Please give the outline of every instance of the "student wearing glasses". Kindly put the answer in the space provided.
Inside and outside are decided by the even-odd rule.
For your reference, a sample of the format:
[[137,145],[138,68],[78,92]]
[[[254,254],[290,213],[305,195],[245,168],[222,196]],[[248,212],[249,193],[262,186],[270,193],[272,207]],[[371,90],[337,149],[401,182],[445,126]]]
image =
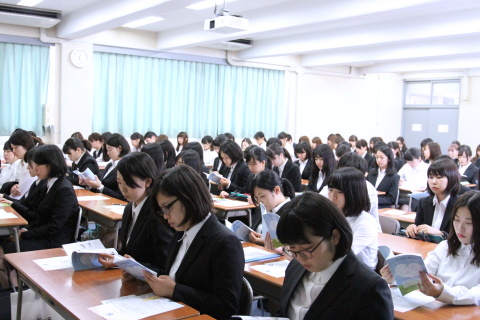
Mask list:
[[294,259],[287,267],[283,286],[279,312],[281,317],[287,317],[292,320],[335,319],[380,319],[385,320],[394,319],[392,298],[388,284],[377,274],[364,264],[360,262],[351,249],[353,236],[349,224],[344,216],[332,202],[317,193],[307,192],[300,196],[295,198],[283,206],[280,220],[277,227],[277,235],[280,241],[285,244],[284,253]]
[[159,179],[155,181],[152,191],[152,199],[155,208],[165,222],[177,231],[174,235],[167,261],[166,275],[156,277],[148,273],[144,273],[146,280],[156,295],[170,298],[175,301],[186,303],[197,310],[202,314],[207,314],[217,319],[227,319],[238,312],[244,267],[244,256],[242,247],[235,235],[221,224],[216,217],[210,214],[212,206],[212,200],[207,188],[199,174],[189,166],[180,165],[163,172]]

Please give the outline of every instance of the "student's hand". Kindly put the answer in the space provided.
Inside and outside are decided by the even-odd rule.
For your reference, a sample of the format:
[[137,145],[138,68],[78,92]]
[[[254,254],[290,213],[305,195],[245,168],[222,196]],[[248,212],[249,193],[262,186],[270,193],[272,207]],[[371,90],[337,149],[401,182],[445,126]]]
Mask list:
[[273,242],[272,240],[269,232],[267,232],[264,242],[265,245],[264,245],[266,249],[273,251],[274,251],[278,254],[283,255],[283,252],[282,247],[276,248],[274,247]]
[[174,290],[176,284],[174,280],[168,276],[162,275],[158,277],[155,276],[146,271],[143,271],[143,274],[147,283],[148,283],[155,294],[161,297],[168,297],[168,298],[172,297]]
[[420,275],[421,283],[418,283],[419,289],[423,294],[437,298],[443,291],[444,285],[441,279],[435,276],[424,271],[420,271]]
[[12,194],[10,195],[17,196],[21,195],[20,189],[18,184],[15,184],[11,189],[10,193]]
[[264,246],[265,242],[264,241],[261,237],[261,234],[254,231],[251,231],[249,235],[249,238],[250,242],[251,242],[258,245]]
[[0,194],[0,199],[3,199],[4,198],[4,194]]
[[110,254],[104,253],[103,254],[99,254],[98,258],[98,262],[104,266],[106,268],[112,268],[117,266],[113,263],[114,256]]
[[230,184],[231,183],[230,180],[229,180],[225,178],[220,178],[220,183],[222,187],[227,188]]
[[402,180],[401,178],[399,181],[399,186],[403,186],[402,185],[404,182],[403,178]]
[[254,205],[253,201],[252,200],[251,196],[248,196],[247,198],[247,202],[252,205]]
[[28,232],[28,230],[24,228],[20,229],[18,233],[19,239],[21,239],[22,234],[26,232]]
[[219,197],[223,198],[227,198],[229,195],[229,193],[224,191],[221,191],[219,195]]
[[122,279],[123,281],[127,281],[136,279],[135,276],[134,276],[128,272],[124,270],[122,270]]
[[14,202],[9,200],[2,198],[0,199],[0,203],[5,203],[10,205]]
[[406,229],[406,233],[408,237],[413,238],[415,238],[418,232],[417,226],[414,224],[410,224]]
[[85,180],[83,178],[79,177],[78,176],[79,180],[79,185],[84,186],[86,186],[87,185]]
[[98,189],[102,184],[98,177],[95,174],[95,180],[89,181],[85,181],[88,186],[92,188]]
[[385,265],[380,271],[381,276],[388,282],[386,283],[392,284],[394,281],[394,277],[388,265]]
[[423,232],[424,234],[433,235],[443,236],[444,235],[443,232],[426,224],[422,224],[422,225],[417,226],[417,232]]

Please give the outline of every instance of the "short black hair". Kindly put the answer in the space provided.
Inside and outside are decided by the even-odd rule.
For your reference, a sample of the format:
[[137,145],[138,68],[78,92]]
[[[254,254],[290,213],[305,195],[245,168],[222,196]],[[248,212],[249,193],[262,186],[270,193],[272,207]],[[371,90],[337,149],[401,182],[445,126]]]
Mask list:
[[198,153],[195,151],[190,149],[188,150],[183,150],[176,156],[175,161],[176,162],[180,159],[182,159],[183,164],[191,167],[197,172],[201,175],[202,175],[202,164],[199,157]]
[[184,165],[179,165],[167,170],[163,171],[159,178],[155,181],[151,194],[154,196],[150,198],[153,207],[158,213],[160,209],[156,197],[160,193],[169,196],[175,196],[185,208],[185,217],[181,224],[181,226],[189,222],[192,226],[200,222],[208,215],[212,208],[212,199],[208,189],[204,181],[198,173],[191,167]]
[[65,159],[61,150],[55,145],[43,145],[38,147],[37,147],[33,155],[33,162],[38,165],[49,165],[50,169],[49,173],[48,178],[61,177],[66,175],[67,169]]
[[290,159],[288,160],[292,161],[291,155],[289,154],[288,150],[283,147],[282,147],[281,143],[275,143],[268,145],[268,142],[267,144],[267,148],[266,153],[269,158],[273,160],[274,159],[276,155],[284,154],[285,158]]
[[157,174],[160,174],[163,170],[165,165],[164,160],[164,154],[162,148],[162,146],[158,143],[149,143],[151,144],[146,144],[141,150],[142,153],[145,153],[151,157],[157,169]]
[[328,240],[332,240],[333,230],[337,230],[340,234],[340,238],[335,250],[333,261],[337,260],[350,252],[353,240],[353,233],[349,224],[345,217],[336,206],[336,205],[326,198],[317,193],[311,192],[306,192],[301,195],[284,204],[281,210],[281,217],[277,226],[277,234],[280,241],[284,244],[290,245],[299,244],[309,244],[308,235],[323,237]]
[[[239,163],[244,161],[243,156],[243,152],[239,145],[234,141],[232,140],[228,140],[224,142],[223,142],[220,147],[220,153],[223,153],[227,155],[232,160],[232,164],[239,162],[237,163]],[[221,155],[220,158],[221,160]]]
[[287,139],[287,133],[283,131],[281,132],[277,135],[277,138],[283,140],[283,139]]
[[88,136],[88,140],[91,142],[96,141],[101,141],[102,138],[101,137],[100,133],[96,132],[94,132]]
[[471,148],[467,145],[461,145],[458,150],[458,155],[461,156],[466,155],[464,156],[470,157],[472,156],[472,152]]
[[265,161],[266,168],[271,168],[271,162],[267,155],[265,150],[264,149],[260,147],[255,145],[250,145],[244,152],[245,160],[248,164],[251,160],[261,162]]
[[356,142],[356,148],[361,149],[359,148],[368,147],[368,144],[366,140],[362,139],[361,139],[357,141]]
[[254,139],[265,139],[265,136],[263,132],[261,131],[258,131],[256,134],[255,132]]
[[335,154],[337,158],[340,158],[347,153],[351,151],[350,146],[351,145],[339,144],[335,150]]
[[6,151],[12,151],[9,140],[7,140],[4,144],[3,150]]
[[189,142],[184,146],[183,150],[191,150],[195,151],[198,155],[200,159],[200,162],[203,167],[204,163],[204,158],[203,149],[202,145],[198,142]]
[[113,147],[117,148],[121,147],[121,149],[119,157],[123,157],[129,153],[130,151],[130,146],[128,142],[124,137],[123,135],[116,133],[112,135],[111,135],[109,139],[106,142],[107,145]]
[[26,131],[22,129],[16,129],[12,134],[9,139],[10,145],[13,146],[11,145],[21,146],[27,150],[33,148],[35,145],[35,141],[31,134],[30,134]]
[[161,140],[161,141],[157,143],[161,146],[165,163],[165,166],[167,169],[175,166],[175,160],[176,152],[174,147],[172,143],[168,140]]
[[361,156],[358,154],[354,152],[350,152],[345,154],[339,159],[337,166],[337,168],[352,167],[357,169],[363,173],[364,174],[367,172],[368,168],[368,164],[366,160]]
[[229,140],[235,141],[235,139],[234,135],[228,132],[224,134],[228,141]]
[[78,148],[84,151],[88,148],[86,148],[86,143],[89,143],[91,148],[91,144],[86,140],[81,141],[80,139],[75,137],[70,137],[72,138],[67,139],[63,146],[62,150],[64,154],[69,154],[69,151],[72,150],[77,150]]
[[213,138],[211,136],[207,135],[205,136],[201,139],[201,143],[204,144],[210,144],[210,151],[214,151]]
[[[376,152],[381,152],[388,158],[388,162],[385,174],[388,176],[392,175],[396,173],[395,165],[395,161],[393,152],[390,147],[389,148],[386,144],[385,146],[381,146]],[[378,175],[378,171],[379,167],[376,160],[375,162],[374,160],[374,166],[375,170],[369,173],[375,176]]]
[[152,180],[152,184],[147,188],[147,192],[149,193],[155,179],[157,175],[157,169],[155,164],[152,158],[148,154],[141,152],[136,152],[125,155],[119,162],[116,167],[118,171],[122,176],[126,184],[131,188],[139,188],[140,186],[134,181],[133,176],[145,181],[150,178]]
[[407,161],[412,161],[415,159],[421,159],[421,153],[420,149],[416,148],[412,147],[414,148],[409,148],[406,152],[404,156],[404,160]]
[[267,140],[266,145],[268,147],[275,143],[280,145],[281,146],[282,144],[280,139],[275,137],[272,137]]
[[344,216],[358,216],[364,211],[368,212],[370,209],[370,202],[368,194],[368,191],[364,174],[360,171],[354,168],[346,167],[337,170],[329,176],[326,182],[329,189],[334,188],[343,192],[345,197],[345,204],[343,210]]
[[434,141],[430,138],[426,138],[422,140],[420,144],[421,148],[422,148],[426,145],[431,142],[432,142]]
[[[436,160],[432,162],[428,168],[427,172],[427,176],[433,175],[436,176],[446,177],[448,181],[444,194],[457,195],[460,190],[460,186],[461,176],[455,163],[450,157],[446,156]],[[430,195],[434,195],[433,191],[430,188],[429,184],[427,184],[427,188]]]
[[310,143],[303,141],[303,142],[296,144],[295,149],[294,147],[295,155],[296,155],[299,153],[306,153],[306,159],[312,159],[313,151],[311,147]]
[[221,134],[217,136],[213,141],[214,148],[215,147],[220,147],[223,142],[227,141],[227,137],[223,134]]
[[156,137],[157,136],[156,133],[153,132],[153,131],[149,131],[145,133],[144,137],[145,139],[150,138]]

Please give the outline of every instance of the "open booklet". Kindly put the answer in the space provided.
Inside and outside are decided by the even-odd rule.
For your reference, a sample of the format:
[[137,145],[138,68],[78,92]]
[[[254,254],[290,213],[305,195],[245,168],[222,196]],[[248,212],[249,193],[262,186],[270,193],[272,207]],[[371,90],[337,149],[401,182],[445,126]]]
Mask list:
[[92,171],[88,168],[83,172],[81,172],[78,170],[73,171],[73,173],[74,173],[85,181],[91,181],[95,180],[95,176]]
[[254,231],[242,222],[239,220],[237,220],[233,222],[231,226],[231,229],[239,239],[245,241],[250,242],[249,237],[250,232]]
[[408,293],[419,289],[417,284],[421,282],[420,277],[420,271],[424,271],[427,272],[427,270],[421,255],[413,254],[400,254],[387,259],[386,260],[387,264],[388,264],[397,284],[402,295],[404,295]]
[[276,231],[280,216],[274,213],[267,213],[262,216],[263,223],[262,228],[267,228],[268,231],[272,240],[272,242],[275,248],[277,248],[283,246],[283,245],[278,239]]
[[209,181],[219,185],[220,183],[220,179],[224,177],[223,176],[217,172],[213,172],[209,174],[205,173],[204,173]]

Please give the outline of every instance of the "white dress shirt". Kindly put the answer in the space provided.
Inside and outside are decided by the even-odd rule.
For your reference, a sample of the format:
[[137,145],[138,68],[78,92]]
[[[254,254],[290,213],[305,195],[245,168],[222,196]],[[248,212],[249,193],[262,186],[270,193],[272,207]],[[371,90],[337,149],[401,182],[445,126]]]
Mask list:
[[457,305],[479,305],[480,301],[480,267],[470,264],[474,256],[471,245],[462,245],[457,251],[457,256],[448,255],[448,245],[447,241],[442,241],[434,250],[428,253],[425,263],[428,272],[433,274],[442,279],[444,283],[444,288],[437,300],[446,303]]
[[376,181],[375,188],[378,188],[378,186],[386,175],[386,169],[382,170],[379,167],[378,169],[377,177]]
[[28,192],[33,182],[34,183],[36,179],[37,181],[37,176],[31,177],[29,172],[27,168],[27,163],[25,163],[22,159],[21,161],[18,165],[17,169],[17,173],[19,184],[18,182],[20,194],[17,196],[9,195],[14,199],[18,199],[22,198],[23,195]]
[[104,178],[110,174],[114,169],[118,163],[119,160],[115,160],[117,161],[113,161],[111,162],[112,164],[109,168],[108,170],[103,177]]
[[313,303],[341,264],[345,260],[345,256],[338,259],[334,262],[325,270],[318,272],[307,272],[299,283],[290,300],[288,310],[288,318],[291,320],[303,320],[306,314]]
[[465,166],[460,166],[458,170],[459,170],[460,175],[464,176],[465,172],[471,164],[470,162]]
[[433,199],[434,213],[432,223],[432,227],[438,230],[440,230],[440,229],[444,216],[447,205],[450,198],[450,193],[445,199],[440,202],[439,202],[436,194]]
[[18,178],[17,171],[19,165],[22,160],[21,159],[17,159],[16,161],[11,164],[7,165],[1,170],[0,177],[0,188],[4,183],[9,182],[17,181]]
[[282,177],[283,171],[287,162],[290,160],[286,159],[282,165],[278,167],[280,179]]
[[299,164],[300,174],[303,174],[303,172],[309,160],[309,159],[304,160],[306,161],[299,160]]
[[59,178],[56,177],[48,179],[47,186],[47,192],[46,192],[47,194],[53,185],[58,179]]
[[404,181],[402,188],[413,190],[426,190],[427,186],[427,182],[428,178],[427,173],[429,165],[421,161],[416,168],[412,168],[408,163],[403,166],[398,172],[400,179]]
[[178,242],[182,241],[181,245],[178,251],[173,264],[169,272],[169,276],[175,281],[175,275],[183,259],[191,244],[194,240],[196,236],[207,220],[211,216],[210,212],[203,220],[190,228],[189,230],[185,231],[183,236]]
[[203,152],[204,158],[204,162],[206,166],[213,166],[215,158],[219,155],[214,151],[210,150],[204,150]]
[[[320,171],[318,176],[316,188],[318,189],[316,190],[319,190],[324,180],[324,174]],[[324,188],[323,190],[327,189],[327,195],[328,193],[328,188]]]
[[148,196],[147,195],[137,206],[134,201],[132,204],[132,220],[129,226],[128,232],[127,243],[128,244],[130,237],[132,231],[137,219],[140,212],[144,204],[148,198]]
[[266,141],[264,140],[261,144],[257,145],[266,151],[266,147],[267,149],[266,145]]
[[348,221],[353,232],[353,236],[352,251],[356,254],[359,259],[372,269],[375,269],[377,264],[378,238],[378,230],[377,230],[371,226],[376,224],[376,222],[372,215],[364,211],[360,215],[355,217],[346,217],[347,221]]

